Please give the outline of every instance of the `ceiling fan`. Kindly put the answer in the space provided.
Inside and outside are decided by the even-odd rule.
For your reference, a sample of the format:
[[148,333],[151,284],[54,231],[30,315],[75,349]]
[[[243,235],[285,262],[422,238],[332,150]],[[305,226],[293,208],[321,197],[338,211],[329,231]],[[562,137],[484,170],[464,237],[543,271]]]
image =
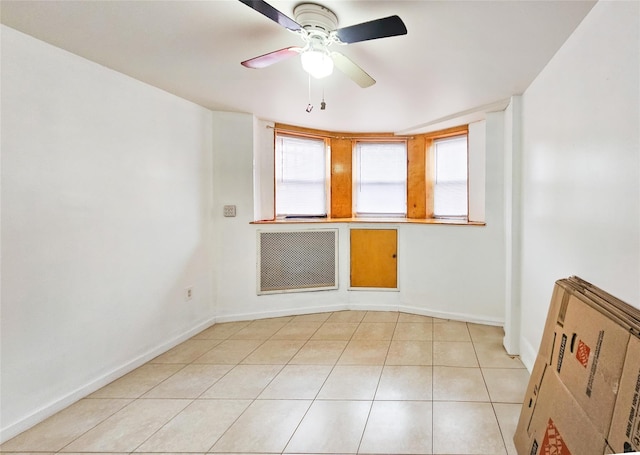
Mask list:
[[402,20],[396,15],[337,29],[338,17],[328,8],[312,3],[301,3],[293,9],[295,20],[290,18],[263,0],[240,0],[241,2],[287,29],[298,34],[304,42],[304,46],[293,46],[278,50],[241,62],[243,66],[250,68],[263,68],[300,54],[303,68],[312,76],[319,79],[327,76],[332,73],[334,66],[363,88],[375,85],[375,80],[354,62],[343,54],[329,49],[332,44],[347,44],[407,34],[407,29]]

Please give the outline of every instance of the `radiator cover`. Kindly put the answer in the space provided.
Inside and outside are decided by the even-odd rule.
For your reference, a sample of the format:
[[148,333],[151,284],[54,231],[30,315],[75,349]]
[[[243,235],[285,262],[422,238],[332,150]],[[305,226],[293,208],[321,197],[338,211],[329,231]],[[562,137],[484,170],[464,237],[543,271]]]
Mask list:
[[258,231],[258,254],[257,267],[258,294],[313,291],[334,289],[338,289],[338,229],[319,229],[315,230],[281,231]]

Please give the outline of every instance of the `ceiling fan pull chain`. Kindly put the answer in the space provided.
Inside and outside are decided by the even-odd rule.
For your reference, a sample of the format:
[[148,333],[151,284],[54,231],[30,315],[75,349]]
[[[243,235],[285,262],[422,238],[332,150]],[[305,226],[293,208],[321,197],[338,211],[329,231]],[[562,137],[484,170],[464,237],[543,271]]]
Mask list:
[[312,111],[313,107],[313,106],[311,103],[311,76],[309,73],[308,78],[308,105],[306,109],[306,112],[309,113]]

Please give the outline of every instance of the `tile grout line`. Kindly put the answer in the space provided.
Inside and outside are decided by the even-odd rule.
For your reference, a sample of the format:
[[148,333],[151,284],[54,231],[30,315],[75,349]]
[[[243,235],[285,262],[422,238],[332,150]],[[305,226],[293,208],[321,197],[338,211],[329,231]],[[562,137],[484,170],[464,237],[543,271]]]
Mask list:
[[[322,323],[318,327],[307,339],[302,341],[304,341],[300,347],[291,357],[284,365],[286,366],[290,364],[291,360],[304,348],[315,334],[319,331],[321,327],[325,324],[326,320],[324,321],[319,321]],[[280,341],[278,340],[271,340],[279,331],[283,329],[288,325],[294,322],[295,318],[294,316],[287,324],[277,331],[270,337],[265,341]],[[328,320],[333,313],[332,311],[327,319]],[[294,341],[294,340],[283,340],[281,341]],[[295,340],[296,342],[301,340]]]
[[396,320],[393,333],[387,349],[378,380],[373,395],[367,416],[358,445],[355,453],[360,454],[360,450],[369,421],[376,399],[377,394],[386,363],[395,332],[398,326],[399,318],[399,312]]
[[[154,436],[162,429],[180,414],[188,407],[196,401],[196,399],[192,399],[188,404],[178,411],[155,431],[148,437],[140,443],[132,450],[128,453],[134,453],[143,445]],[[162,400],[167,400],[166,398]]]
[[[306,411],[296,426],[294,430],[289,438],[286,443],[281,453],[281,454],[285,454],[287,448],[293,438],[303,422],[312,406],[318,401],[318,396],[330,377],[347,347],[353,338],[356,332],[362,321],[360,321],[342,350],[340,354],[332,366],[330,370],[322,384],[319,388]],[[328,317],[318,328],[310,338],[307,342],[316,334],[325,323],[327,323],[331,316]],[[337,312],[332,312],[331,315],[335,314]]]
[[[143,396],[181,371],[189,365],[189,363],[175,363],[181,365],[183,367],[176,371],[145,392],[135,397],[101,397],[91,398],[88,396],[82,399],[126,399],[131,400],[126,405],[109,415],[89,429],[75,438],[54,453],[65,453],[63,450],[89,432],[93,430],[113,416],[127,408],[137,401],[140,400],[144,400]],[[159,429],[146,439],[130,453],[134,452],[136,449],[159,431]],[[151,361],[141,365],[141,367],[151,363]],[[110,384],[120,379],[126,375],[123,376],[111,382]],[[168,421],[160,427],[160,428],[164,427]],[[190,402],[183,410],[191,404]],[[103,387],[108,387],[109,383]],[[163,400],[167,398],[159,398]],[[178,414],[183,411],[182,410],[178,412]],[[172,420],[175,416],[168,420]],[[158,363],[157,365],[164,365]]]
[[[63,453],[64,449],[72,444],[88,433],[96,428],[101,424],[119,412],[125,409],[137,400],[137,398],[129,398],[129,402],[121,408],[115,411],[109,415],[89,429],[76,437],[71,441],[53,453]],[[24,451],[17,451],[20,452],[26,452]],[[30,453],[27,450],[26,453]],[[48,451],[43,453],[49,453]],[[88,398],[83,398],[86,399]],[[34,452],[37,453],[39,452]]]
[[[157,434],[187,408],[200,399],[204,393],[212,387],[233,370],[237,365],[231,367],[228,371],[215,381],[195,398],[191,400],[191,402],[170,419],[162,425],[151,435],[142,442],[133,450],[129,453],[134,453],[143,445]],[[246,326],[242,327],[230,334],[219,343],[214,346],[209,350],[196,358],[186,365],[179,371],[181,371],[189,365],[200,365],[196,361],[214,349],[225,341],[229,340],[229,338],[243,329],[247,327],[250,323],[249,322]],[[159,384],[154,387],[145,393],[148,393],[154,389],[167,380],[168,378]],[[213,446],[212,446],[206,451],[208,452]],[[243,411],[240,415],[241,415],[245,412]]]
[[[188,407],[197,401],[201,399],[202,395],[236,368],[245,359],[261,346],[264,344],[264,341],[236,363],[228,371],[215,381],[188,404],[170,419],[162,425],[151,435],[138,445],[131,453],[133,453],[169,424],[174,419]],[[229,341],[231,337],[249,326],[251,323],[250,321],[246,326],[242,327],[230,334],[219,343],[186,365],[183,369],[190,365],[209,365],[209,364],[197,363],[198,360],[221,344],[225,341]],[[225,431],[213,444],[207,451],[208,453],[218,441],[235,422],[242,416],[255,400],[255,398],[238,416]],[[212,365],[223,365],[221,364],[210,364]],[[152,390],[159,385],[159,384],[151,389]],[[168,378],[161,382],[165,382]]]
[[501,437],[504,451],[505,455],[508,453],[505,439],[503,430],[498,419],[493,400],[487,384],[483,369],[480,363],[476,348],[476,342],[471,335],[471,331],[469,329],[468,323],[465,324],[469,333],[476,358],[478,362],[478,365],[483,382],[489,398],[489,402]]
[[[335,366],[335,363],[331,370],[316,393],[315,397],[311,399],[309,405],[291,434],[280,453],[283,454],[285,453],[286,449],[299,428],[302,422],[315,402],[317,396],[327,380],[332,371]],[[292,364],[290,363],[293,359],[308,343],[313,337],[327,321],[331,316],[335,312],[331,312],[328,318],[321,322],[317,329],[313,332],[303,344],[299,350],[290,358],[285,367]],[[336,362],[337,365],[337,359]]]
[[[258,402],[258,398],[263,391],[270,385],[289,363],[308,341],[307,340],[289,360],[287,363],[283,364],[280,369],[268,383],[264,387],[261,392],[257,394],[255,398],[251,399],[251,402],[225,430],[214,442],[205,453],[212,453],[212,451],[215,446],[227,433],[238,421],[257,400]],[[268,341],[278,332],[283,328],[294,320],[293,318],[273,334],[265,340],[252,351],[240,360],[227,374],[241,364],[242,360],[243,361],[254,352],[261,346]],[[307,412],[313,402],[313,400],[307,410]],[[282,454],[286,448],[286,444],[284,448]],[[320,327],[325,323],[323,322]],[[261,401],[266,401],[265,399]],[[319,330],[319,328],[315,331]],[[305,414],[306,416],[306,411]]]
[[435,323],[434,318],[431,318],[431,372],[431,453],[433,454],[435,451],[435,445],[434,441],[435,437],[435,417],[434,419],[435,409],[434,405],[435,399],[435,392],[434,388],[435,374],[434,370],[435,370],[434,342],[435,340]]
[[[42,451],[33,453],[69,453],[63,450],[117,414],[130,407],[136,402],[153,399],[165,401],[177,400],[184,401],[185,405],[162,424],[149,436],[132,450],[128,448],[126,453],[133,454],[168,425],[187,408],[197,402],[221,400],[240,400],[249,402],[243,410],[226,428],[206,452],[210,453],[216,445],[248,410],[259,398],[264,391],[291,363],[294,357],[310,342],[312,337],[326,324],[335,312],[331,312],[329,316],[319,324],[315,330],[302,344],[286,362],[274,364],[241,364],[245,360],[269,341],[272,341],[278,332],[295,321],[294,316],[274,333],[264,338],[259,338],[259,344],[234,364],[201,364],[196,361],[251,324],[251,321],[245,327],[240,327],[195,359],[187,363],[179,362],[180,368],[144,392],[133,397],[125,397],[126,402],[120,408],[103,418],[89,429],[78,435],[71,441],[58,450]],[[226,398],[222,397],[209,399],[203,396],[207,391],[240,365],[266,365],[279,366],[280,368],[255,397],[251,399],[233,398]],[[164,384],[179,373],[184,371],[189,365],[219,365],[229,366],[229,370],[205,388],[201,393],[197,394],[197,390],[192,396],[198,394],[196,398],[186,398],[172,397],[144,397],[149,393]],[[340,360],[349,347],[350,343],[354,341],[358,332],[365,322],[367,315],[374,312],[364,311],[364,315],[360,319],[345,345],[340,351],[336,350],[337,357],[331,366],[328,373],[319,387],[313,398],[293,398],[284,393],[281,399],[263,399],[263,401],[271,400],[280,401],[296,400],[309,401],[309,405],[293,430],[290,436],[279,453],[284,454],[296,433],[300,428],[301,424],[308,415],[311,408],[318,401],[369,401],[369,400],[337,399],[318,400],[320,393],[330,377],[339,365]],[[494,418],[498,426],[505,453],[509,452],[505,438],[505,432],[500,424],[495,404],[502,403],[493,401],[489,391],[485,373],[492,369],[499,369],[503,367],[497,366],[484,368],[480,364],[478,356],[478,347],[484,341],[484,336],[481,332],[477,341],[471,335],[471,328],[470,323],[466,322],[465,327],[470,339],[475,357],[478,363],[478,367],[461,367],[466,369],[471,368],[479,368],[483,382],[491,404]],[[372,415],[373,407],[377,401],[395,401],[393,400],[376,400],[377,393],[380,389],[381,381],[390,353],[390,349],[394,336],[401,326],[400,319],[401,312],[396,312],[398,316],[395,321],[394,329],[389,342],[369,407],[356,452],[359,453],[364,440],[364,436]],[[433,414],[435,401],[447,402],[452,400],[434,400],[435,385],[434,381],[435,377],[435,349],[434,332],[436,323],[434,318],[430,318],[431,334],[430,346],[431,358],[431,400],[397,400],[401,401],[431,401],[432,420],[431,425],[431,453],[434,453],[435,445],[434,431],[436,421]],[[113,397],[92,398],[86,397],[84,399],[98,400],[113,399]],[[463,403],[481,403],[476,401],[465,400],[455,401]],[[186,454],[191,452],[178,450],[177,453]],[[24,450],[17,450],[18,453],[29,453]],[[313,448],[308,448],[307,452],[313,452]],[[372,322],[388,322],[388,321],[374,321]],[[351,322],[347,320],[338,322]],[[203,454],[199,450],[197,454]],[[117,452],[106,452],[115,454]]]

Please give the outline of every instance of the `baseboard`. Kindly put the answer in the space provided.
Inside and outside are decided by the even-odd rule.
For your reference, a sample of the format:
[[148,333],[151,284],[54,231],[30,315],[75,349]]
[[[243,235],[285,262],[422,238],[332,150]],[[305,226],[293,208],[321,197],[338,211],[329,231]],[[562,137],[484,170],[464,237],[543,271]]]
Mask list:
[[531,345],[524,337],[520,337],[520,344],[521,360],[529,372],[531,373],[537,356],[538,350]]
[[217,323],[231,322],[291,316],[319,313],[333,312],[350,310],[355,311],[388,311],[395,312],[399,311],[398,305],[355,304],[327,305],[312,307],[282,310],[238,313],[219,316],[215,319]]
[[292,308],[280,310],[265,311],[251,312],[237,313],[225,315],[221,315],[216,318],[216,323],[243,321],[248,320],[263,319],[299,315],[340,311],[351,309],[349,305],[341,304],[339,305],[326,305],[302,308]]
[[[48,404],[21,420],[0,429],[0,443],[5,442],[113,381],[139,367],[161,354],[195,335],[215,323],[230,322],[246,320],[271,318],[287,316],[350,310],[373,311],[394,311],[452,320],[498,326],[502,326],[505,322],[499,319],[479,317],[475,315],[437,311],[405,305],[389,304],[349,304],[325,305],[302,308],[292,308],[270,311],[248,312],[217,316],[202,322],[187,331],[156,347],[57,400]],[[522,338],[521,345],[523,352],[522,361],[530,372],[537,352]]]
[[30,428],[115,380],[130,372],[207,328],[216,322],[216,318],[211,318],[202,322],[185,332],[154,348],[81,387],[66,395],[42,407],[35,412],[20,420],[5,427],[0,428],[0,444],[5,442]]
[[349,310],[360,311],[377,311],[396,312],[400,312],[398,304],[372,304],[352,303],[352,302],[347,305]]
[[495,326],[504,326],[504,319],[480,317],[471,314],[463,313],[446,312],[415,307],[404,305],[398,305],[397,311],[432,317],[442,319],[473,323]]
[[326,305],[313,307],[299,308],[293,308],[271,311],[245,312],[218,316],[215,321],[219,323],[271,318],[287,316],[348,310],[359,311],[380,311],[403,312],[444,319],[488,325],[497,326],[504,326],[504,320],[493,318],[485,318],[470,314],[435,311],[422,308],[395,304],[367,304],[347,303],[349,304],[331,305]]

